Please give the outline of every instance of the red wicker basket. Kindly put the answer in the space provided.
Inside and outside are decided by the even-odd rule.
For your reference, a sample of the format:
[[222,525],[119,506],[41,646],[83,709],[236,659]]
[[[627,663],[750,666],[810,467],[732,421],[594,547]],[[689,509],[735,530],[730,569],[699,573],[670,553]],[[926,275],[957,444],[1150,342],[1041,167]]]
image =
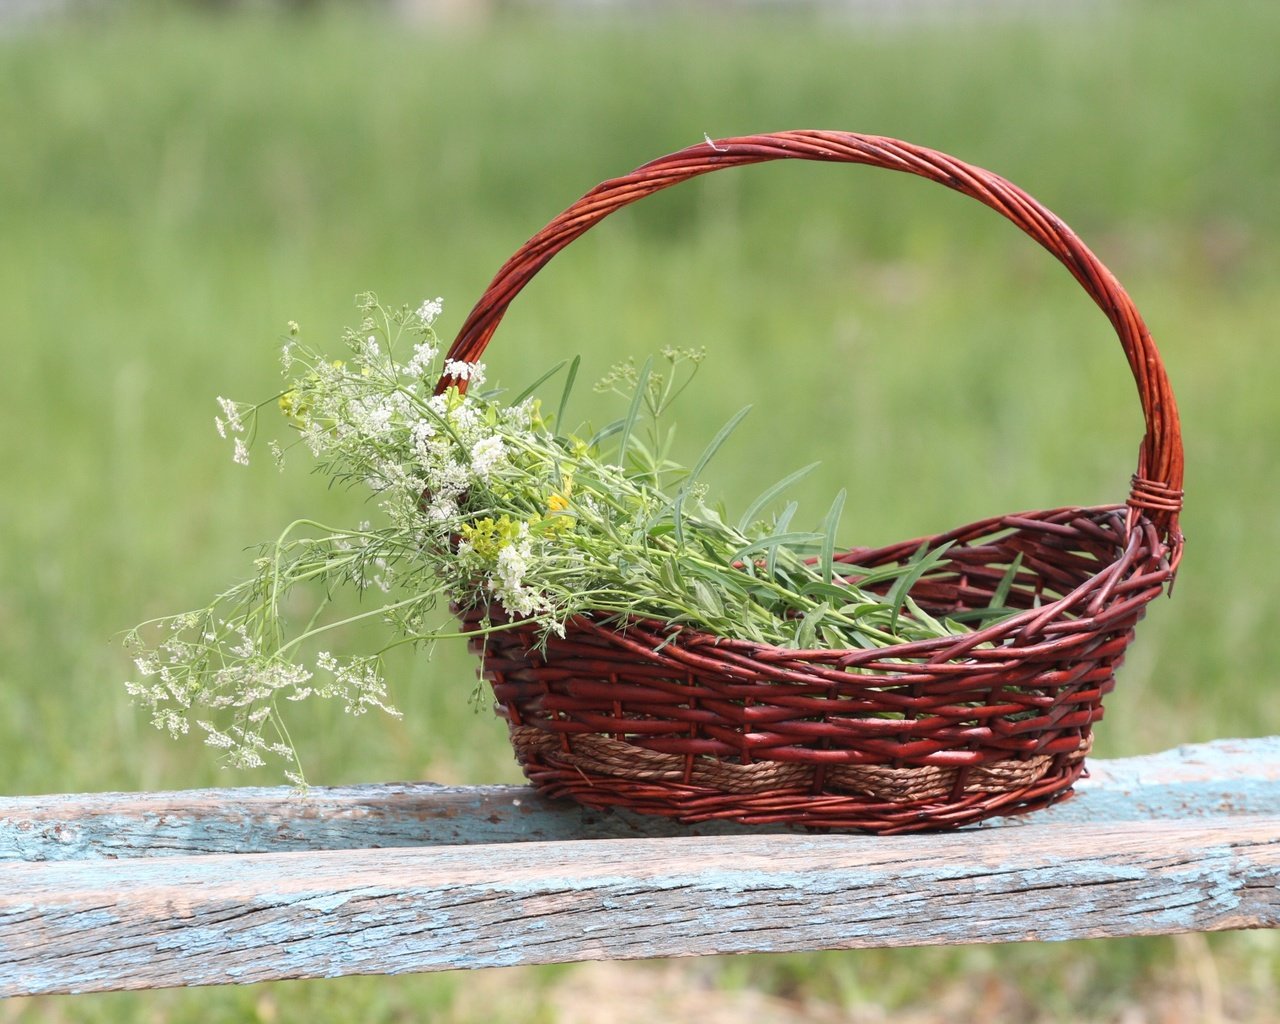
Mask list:
[[[555,254],[605,216],[645,196],[707,172],[780,158],[857,163],[916,174],[975,198],[1012,221],[1061,261],[1114,324],[1137,384],[1147,428],[1126,504],[1033,511],[987,519],[937,536],[843,554],[845,563],[873,568],[913,557],[922,544],[953,546],[911,592],[916,602],[934,614],[986,607],[1016,559],[1022,558],[1006,603],[1018,612],[971,635],[870,650],[796,650],[722,638],[643,619],[620,628],[583,615],[541,648],[533,626],[489,635],[482,659],[523,771],[541,791],[596,807],[622,807],[690,822],[723,819],[747,823],[789,823],[887,833],[952,827],[1042,807],[1069,794],[1091,745],[1091,730],[1145,606],[1171,582],[1181,553],[1182,444],[1175,401],[1158,352],[1140,316],[1120,284],[1065,224],[1019,188],[993,174],[932,150],[894,140],[842,132],[796,131],[718,140],[665,156],[593,189],[532,238],[503,266],[463,325],[447,358],[477,361],[514,297]],[[475,624],[481,611],[461,616]]]

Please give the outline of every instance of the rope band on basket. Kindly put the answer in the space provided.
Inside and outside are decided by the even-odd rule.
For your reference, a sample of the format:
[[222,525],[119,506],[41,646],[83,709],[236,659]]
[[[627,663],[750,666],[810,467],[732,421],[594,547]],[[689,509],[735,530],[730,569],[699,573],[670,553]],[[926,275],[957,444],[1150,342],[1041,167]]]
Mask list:
[[1131,507],[1172,512],[1181,511],[1184,491],[1180,488],[1175,488],[1161,482],[1143,478],[1136,474],[1131,479],[1131,490],[1128,503]]
[[[740,764],[705,757],[694,759],[690,769],[686,756],[652,751],[599,734],[575,734],[568,752],[557,735],[531,726],[511,726],[510,737],[518,759],[523,765],[535,759],[558,767],[642,782],[658,781],[704,787],[726,793],[752,794],[782,790],[805,790],[812,784],[816,769],[811,765],[764,761]],[[823,790],[858,794],[887,801],[945,799],[953,795],[960,767],[927,766],[898,768],[882,765],[826,766]],[[1005,760],[970,767],[961,793],[1003,793],[1032,786],[1048,773],[1055,755],[1039,755],[1023,760]],[[1070,764],[1084,759],[1092,748],[1092,734],[1083,738],[1080,748],[1063,759]]]

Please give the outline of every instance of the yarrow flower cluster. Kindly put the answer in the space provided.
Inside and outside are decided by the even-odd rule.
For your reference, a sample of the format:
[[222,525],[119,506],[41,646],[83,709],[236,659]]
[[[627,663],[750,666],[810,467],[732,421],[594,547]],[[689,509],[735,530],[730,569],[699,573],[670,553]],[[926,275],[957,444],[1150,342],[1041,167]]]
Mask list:
[[[443,357],[433,326],[443,311],[440,298],[391,310],[369,293],[356,298],[362,320],[344,334],[346,358],[332,359],[305,345],[293,321],[280,356],[287,382],[274,400],[253,406],[218,397],[217,433],[231,442],[234,461],[246,464],[263,415],[277,410],[298,438],[291,445],[267,442],[277,463],[301,445],[331,477],[370,491],[378,519],[346,528],[296,521],[255,562],[253,576],[220,595],[208,608],[143,624],[127,635],[138,673],[127,692],[151,711],[153,724],[176,737],[188,733],[192,720],[229,765],[253,769],[272,756],[288,762],[287,777],[302,785],[304,777],[281,710],[291,703],[312,698],[334,700],[350,715],[376,709],[395,716],[381,654],[398,643],[428,644],[459,629],[451,618],[433,625],[432,612],[451,605],[492,610],[469,637],[532,619],[548,643],[573,615],[638,617],[785,646],[867,647],[954,633],[967,627],[934,620],[911,601],[881,599],[836,574],[831,553],[842,493],[818,533],[800,534],[789,526],[795,503],[777,517],[758,516],[779,488],[766,493],[736,526],[709,502],[699,475],[741,414],[717,435],[691,471],[670,459],[674,429],[663,416],[697,371],[702,351],[665,349],[660,367],[616,366],[597,386],[626,400],[627,416],[598,430],[566,431],[530,391],[513,401],[486,390],[484,364]],[[381,651],[345,659],[312,647],[325,633],[371,617],[390,625],[393,638]],[[385,594],[385,604],[325,619],[326,605],[344,589]],[[566,372],[557,408],[566,408],[577,362]],[[303,588],[316,595],[309,605],[299,601]],[[303,608],[296,624],[285,610]]]

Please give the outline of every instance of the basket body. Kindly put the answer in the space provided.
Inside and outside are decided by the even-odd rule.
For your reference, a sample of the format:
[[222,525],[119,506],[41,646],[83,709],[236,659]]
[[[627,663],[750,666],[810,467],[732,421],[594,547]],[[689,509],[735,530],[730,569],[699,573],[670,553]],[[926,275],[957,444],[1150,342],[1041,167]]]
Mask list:
[[[1147,426],[1131,491],[1125,504],[1028,512],[992,518],[938,535],[840,555],[855,583],[860,570],[906,562],[922,548],[951,547],[910,590],[921,608],[938,617],[990,606],[997,594],[1013,614],[971,634],[868,650],[793,650],[714,636],[656,621],[578,617],[560,639],[520,623],[472,641],[526,776],[545,793],[600,808],[617,807],[695,822],[715,819],[891,833],[959,827],[985,818],[1034,810],[1067,796],[1082,771],[1102,704],[1146,606],[1172,582],[1181,554],[1182,444],[1176,404],[1152,337],[1122,287],[1062,221],[1006,180],[942,154],[892,139],[833,132],[789,132],[716,141],[670,155],[597,187],[552,221],[507,262],[471,312],[448,357],[472,362],[483,352],[512,299],[553,255],[609,213],[662,188],[722,168],[787,158],[866,164],[915,174],[969,195],[1010,219],[1062,262],[1113,323],[1134,374]],[[462,611],[464,627],[505,619],[500,607]],[[438,386],[465,389],[466,380],[445,376]]]
[[[886,833],[955,827],[988,817],[1034,810],[1066,795],[1082,771],[1093,728],[1145,605],[1162,590],[1170,567],[1153,528],[1128,531],[1122,507],[1035,512],[989,520],[929,540],[931,546],[955,539],[946,559],[914,587],[913,598],[934,615],[986,606],[1015,557],[1022,563],[1007,603],[1025,610],[985,631],[978,646],[954,657],[954,639],[857,652],[789,650],[671,629],[655,622],[604,623],[582,618],[541,647],[535,627],[498,632],[474,643],[526,776],[544,792],[595,807],[621,807],[689,822],[723,819],[746,823],[788,823]],[[919,540],[877,550],[848,552],[843,557],[869,569],[912,556]],[[1039,609],[1083,589],[1079,606],[1044,617]],[[1100,575],[1113,582],[1101,601],[1088,584]],[[474,609],[463,620],[475,624],[485,613]]]

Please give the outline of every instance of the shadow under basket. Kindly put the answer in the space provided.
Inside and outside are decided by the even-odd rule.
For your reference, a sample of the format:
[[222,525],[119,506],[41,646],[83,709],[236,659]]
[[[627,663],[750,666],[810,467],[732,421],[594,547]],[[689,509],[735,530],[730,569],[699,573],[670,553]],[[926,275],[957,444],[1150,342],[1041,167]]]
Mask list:
[[[1035,511],[987,519],[943,534],[838,555],[855,584],[860,571],[906,562],[921,550],[951,546],[910,591],[917,604],[936,618],[989,607],[998,595],[1012,614],[968,634],[868,650],[799,650],[722,637],[650,620],[579,616],[566,623],[565,637],[543,637],[537,626],[520,624],[473,640],[524,773],[543,793],[598,808],[617,807],[696,823],[715,819],[893,833],[964,826],[988,817],[1032,811],[1064,798],[1082,772],[1102,705],[1147,604],[1171,583],[1181,554],[1182,447],[1176,407],[1158,352],[1135,308],[1116,280],[1061,221],[1006,180],[942,154],[890,139],[835,132],[790,132],[708,142],[654,162],[594,189],[553,221],[509,260],[467,319],[447,358],[474,362],[483,351],[511,300],[550,257],[608,213],[661,188],[722,167],[787,158],[863,163],[918,174],[974,197],[1016,223],[1063,262],[1115,325],[1136,379],[1147,427],[1126,504]],[[500,607],[462,611],[464,626],[505,621]],[[466,385],[448,376],[438,387]]]

